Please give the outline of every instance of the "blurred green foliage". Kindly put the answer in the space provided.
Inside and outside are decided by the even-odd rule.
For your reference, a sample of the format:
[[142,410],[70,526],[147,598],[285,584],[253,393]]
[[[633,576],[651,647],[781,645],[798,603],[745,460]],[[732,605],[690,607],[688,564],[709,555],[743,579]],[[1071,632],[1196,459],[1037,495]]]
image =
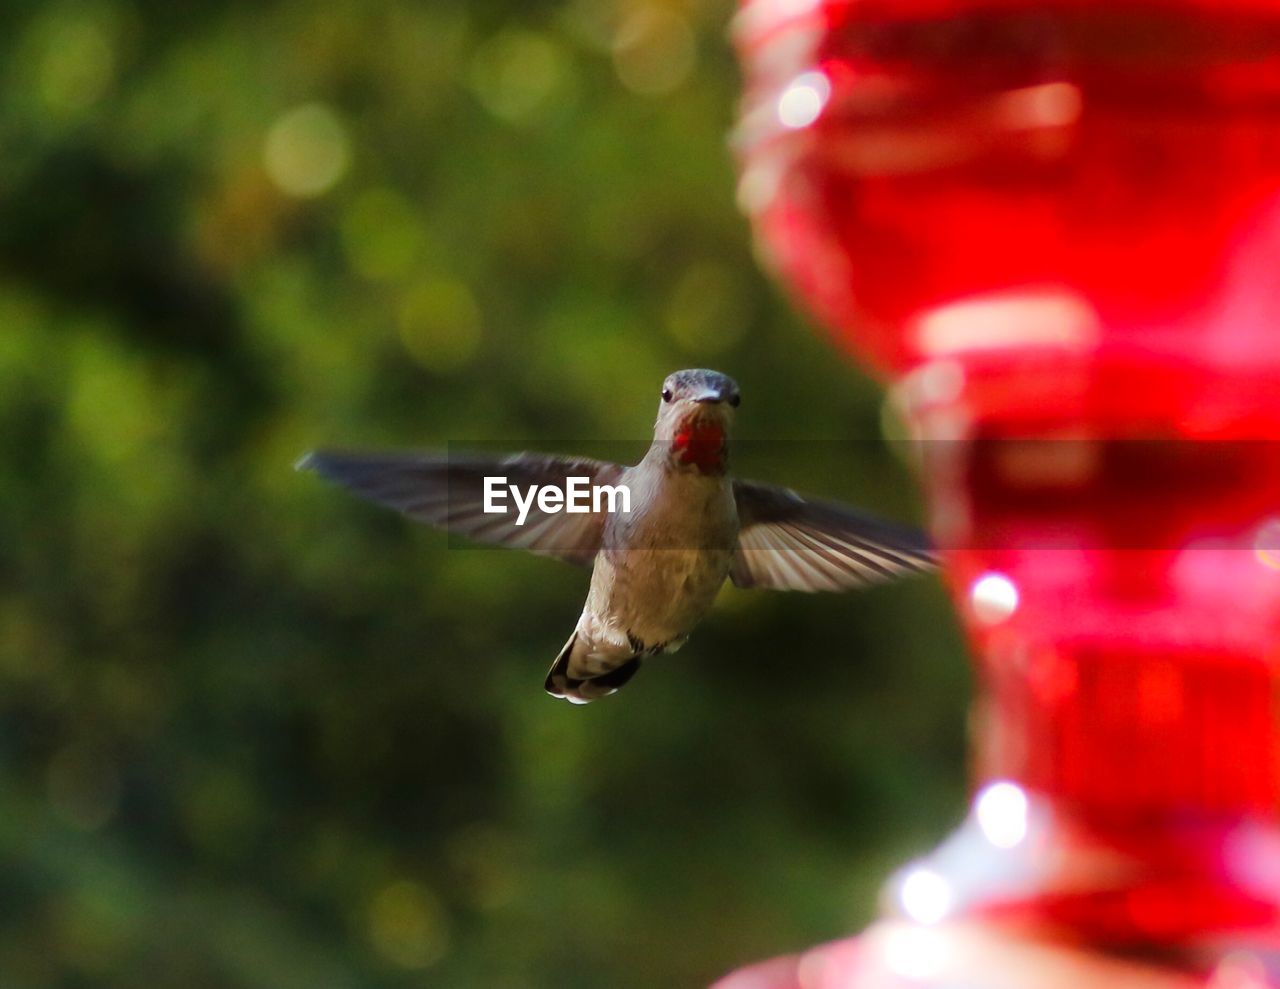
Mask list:
[[[730,5],[705,1],[138,3],[5,4],[0,59],[0,983],[6,988],[171,986],[231,989],[698,985],[736,964],[845,933],[867,920],[886,870],[942,836],[962,811],[965,668],[939,584],[924,580],[839,598],[732,593],[677,658],[652,665],[621,695],[581,710],[546,697],[541,678],[581,608],[585,573],[522,555],[466,551],[290,469],[312,445],[435,446],[471,439],[550,449],[646,435],[662,376],[679,366],[715,365],[742,383],[741,433],[753,438],[841,440],[879,436],[881,394],[804,326],[753,264],[727,144],[738,83],[726,36]],[[791,457],[781,483],[909,516],[912,481],[879,444],[862,443],[847,459]]]

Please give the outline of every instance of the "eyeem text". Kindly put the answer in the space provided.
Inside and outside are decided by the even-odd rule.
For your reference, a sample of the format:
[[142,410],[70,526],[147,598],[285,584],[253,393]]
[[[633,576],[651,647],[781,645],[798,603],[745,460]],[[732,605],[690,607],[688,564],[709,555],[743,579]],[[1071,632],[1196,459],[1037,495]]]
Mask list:
[[515,525],[524,525],[529,512],[535,504],[540,512],[548,514],[563,512],[582,514],[590,512],[629,513],[631,509],[630,487],[623,485],[592,484],[590,477],[567,477],[563,488],[557,485],[530,485],[522,490],[518,485],[510,484],[505,477],[486,476],[484,480],[483,511],[487,514],[504,514],[508,512],[507,499],[509,494],[517,513]]

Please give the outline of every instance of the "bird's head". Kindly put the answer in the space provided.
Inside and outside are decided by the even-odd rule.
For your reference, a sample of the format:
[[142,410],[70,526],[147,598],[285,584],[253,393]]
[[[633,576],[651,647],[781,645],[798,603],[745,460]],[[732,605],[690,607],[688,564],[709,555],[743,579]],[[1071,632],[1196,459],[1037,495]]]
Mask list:
[[725,470],[727,440],[735,409],[741,402],[737,383],[722,373],[705,369],[687,369],[670,374],[663,383],[655,428],[654,446],[664,450],[670,463],[679,468],[695,469],[703,473],[721,473]]

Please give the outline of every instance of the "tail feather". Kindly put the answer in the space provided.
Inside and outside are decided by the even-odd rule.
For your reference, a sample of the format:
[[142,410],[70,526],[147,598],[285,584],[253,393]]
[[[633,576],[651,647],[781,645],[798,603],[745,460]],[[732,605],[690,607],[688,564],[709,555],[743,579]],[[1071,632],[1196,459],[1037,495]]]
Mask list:
[[552,664],[544,685],[547,692],[553,696],[568,700],[573,703],[584,704],[613,693],[631,679],[639,669],[640,658],[632,658],[613,669],[594,677],[586,678],[573,677],[568,672],[578,634],[575,630]]

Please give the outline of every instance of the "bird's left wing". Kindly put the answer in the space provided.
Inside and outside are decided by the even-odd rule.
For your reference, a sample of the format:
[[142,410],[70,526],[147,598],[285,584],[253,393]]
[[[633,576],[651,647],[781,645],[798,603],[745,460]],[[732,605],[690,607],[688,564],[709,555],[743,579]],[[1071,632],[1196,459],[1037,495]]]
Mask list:
[[806,499],[787,489],[736,480],[734,489],[740,524],[739,542],[729,576],[736,586],[805,591],[841,591],[936,568],[936,556],[925,533],[863,515],[841,504]]
[[[619,484],[625,467],[597,460],[521,453],[505,458],[452,456],[441,453],[400,453],[378,454],[317,451],[305,455],[297,464],[298,469],[310,470],[368,500],[397,510],[411,518],[481,542],[526,550],[583,565],[590,565],[601,543],[604,515],[594,512],[542,511],[534,498],[522,523],[508,485],[516,485],[522,492],[558,487],[564,498],[569,478],[585,478],[588,486]],[[486,478],[499,478],[503,489],[502,512],[485,512]]]

